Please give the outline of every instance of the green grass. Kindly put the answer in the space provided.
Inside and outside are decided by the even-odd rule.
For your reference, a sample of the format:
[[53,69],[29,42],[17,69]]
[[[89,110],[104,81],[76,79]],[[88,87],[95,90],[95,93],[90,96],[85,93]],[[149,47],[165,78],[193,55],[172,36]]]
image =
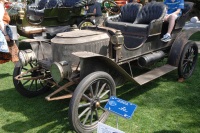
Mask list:
[[190,37],[191,40],[196,41],[200,41],[200,31],[198,32],[197,32]]
[[[177,71],[174,71],[168,74],[142,86],[137,85],[133,83],[128,83],[117,89],[117,97],[129,101],[138,105],[138,106],[131,120],[126,120],[120,117],[119,118],[119,129],[129,133],[196,133],[200,132],[200,83],[199,77],[200,73],[199,62],[192,77],[182,83],[177,82]],[[0,133],[12,132],[21,133],[33,133],[37,132],[41,133],[48,132],[72,132],[68,120],[68,108],[69,100],[64,100],[47,102],[44,98],[47,94],[34,98],[26,98],[20,95],[14,88],[12,81],[13,64],[10,62],[0,66]],[[116,128],[116,115],[111,114],[106,123],[107,124]]]

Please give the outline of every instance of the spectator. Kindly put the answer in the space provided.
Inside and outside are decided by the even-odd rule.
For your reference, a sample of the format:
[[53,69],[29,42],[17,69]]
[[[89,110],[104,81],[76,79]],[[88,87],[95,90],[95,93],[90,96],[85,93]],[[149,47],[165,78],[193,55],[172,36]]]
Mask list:
[[164,19],[164,21],[168,21],[169,23],[167,32],[163,37],[161,40],[165,42],[167,42],[171,40],[171,33],[175,24],[175,20],[180,16],[182,15],[182,13],[181,9],[185,8],[184,7],[184,0],[165,0],[164,3],[167,7],[167,13]]
[[4,4],[9,1],[5,0],[0,0],[0,43],[1,43],[0,45],[6,44],[8,48],[8,50],[6,51],[0,51],[0,64],[2,64],[11,60],[14,64],[15,63],[19,60],[18,55],[18,50],[19,52],[17,45],[16,46],[15,41],[11,40],[10,39],[9,35],[7,34],[5,26],[9,24],[10,20],[10,18],[4,7]]
[[94,15],[95,16],[90,19],[93,19],[94,23],[97,25],[101,26],[103,24],[103,20],[101,8],[101,3],[100,3],[95,0],[95,3],[93,5],[89,6],[88,11],[87,9],[87,13],[93,13]]

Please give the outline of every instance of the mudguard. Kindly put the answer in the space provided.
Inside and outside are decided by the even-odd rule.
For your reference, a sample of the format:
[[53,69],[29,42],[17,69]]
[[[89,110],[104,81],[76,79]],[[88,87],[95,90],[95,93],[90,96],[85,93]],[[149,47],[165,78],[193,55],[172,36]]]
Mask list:
[[[80,64],[81,70],[82,70],[80,74],[81,78],[81,79],[88,75],[90,73],[96,71],[104,71],[108,73],[114,78],[115,82],[120,79],[117,78],[123,78],[123,80],[134,82],[136,81],[120,66],[115,62],[109,58],[105,56],[98,54],[90,52],[86,52],[84,51],[82,52],[77,52],[71,53],[74,55],[79,57],[80,59]],[[120,83],[117,84],[121,84],[121,80],[116,82],[120,82]]]

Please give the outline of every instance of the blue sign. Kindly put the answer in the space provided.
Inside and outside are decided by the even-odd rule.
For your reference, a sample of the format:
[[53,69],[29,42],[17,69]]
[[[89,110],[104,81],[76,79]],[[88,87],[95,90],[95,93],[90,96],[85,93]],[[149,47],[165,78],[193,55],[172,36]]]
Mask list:
[[109,100],[105,106],[104,108],[109,111],[115,114],[125,118],[128,119],[130,119],[131,118],[133,114],[136,109],[137,105],[131,103],[126,101],[113,96],[111,96]]

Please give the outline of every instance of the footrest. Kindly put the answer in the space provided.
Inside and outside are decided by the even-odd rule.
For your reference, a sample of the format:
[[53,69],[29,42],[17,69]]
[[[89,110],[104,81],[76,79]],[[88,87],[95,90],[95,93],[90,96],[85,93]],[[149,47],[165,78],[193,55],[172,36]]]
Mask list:
[[176,69],[177,69],[177,67],[169,65],[170,64],[167,64],[158,68],[156,68],[146,73],[139,76],[133,78],[138,84],[142,85],[159,77]]

